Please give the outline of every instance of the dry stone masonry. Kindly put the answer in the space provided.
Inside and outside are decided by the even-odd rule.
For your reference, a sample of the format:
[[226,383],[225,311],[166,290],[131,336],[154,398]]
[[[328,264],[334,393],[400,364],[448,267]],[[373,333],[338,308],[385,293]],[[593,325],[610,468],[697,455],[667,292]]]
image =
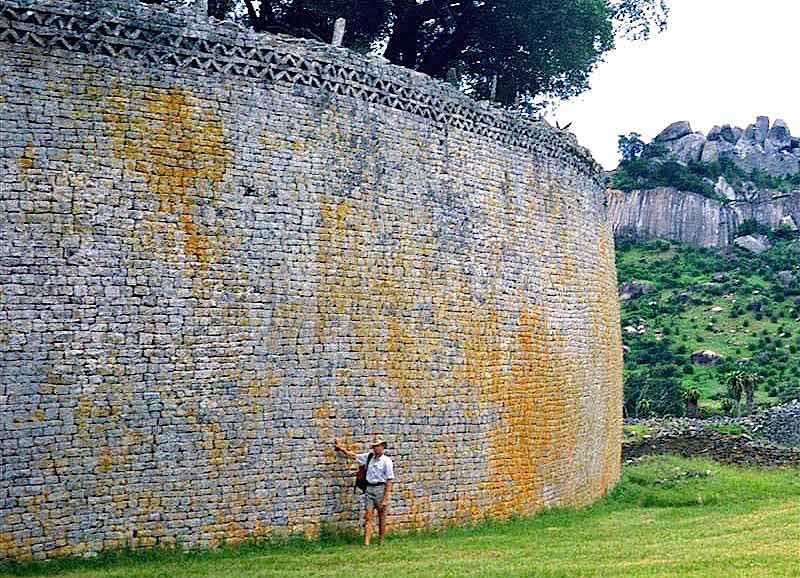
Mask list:
[[[786,404],[761,410],[752,415],[740,417],[718,417],[707,419],[676,418],[631,420],[630,424],[643,426],[650,432],[641,438],[627,439],[623,444],[623,459],[628,461],[652,454],[676,454],[688,457],[699,456],[710,458],[726,463],[740,465],[754,465],[771,467],[800,466],[800,399]],[[732,426],[739,426],[741,434],[725,433]]]
[[530,512],[546,506],[586,504],[606,492],[620,474],[621,351],[612,237],[597,166],[569,135],[472,102],[440,82],[344,50],[281,36],[259,35],[186,12],[131,3],[0,0],[0,557],[23,558],[87,553],[127,545],[177,544],[198,547],[285,532],[315,533],[323,523],[354,523],[359,513],[349,465],[333,453],[334,436],[360,448],[373,433],[388,437],[398,476],[392,520],[395,529]]

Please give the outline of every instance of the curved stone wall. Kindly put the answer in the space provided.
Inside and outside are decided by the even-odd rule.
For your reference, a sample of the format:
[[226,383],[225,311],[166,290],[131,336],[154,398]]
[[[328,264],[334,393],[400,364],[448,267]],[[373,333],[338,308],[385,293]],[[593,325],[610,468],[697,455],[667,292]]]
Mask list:
[[476,104],[441,83],[354,53],[284,37],[264,36],[136,4],[0,1],[0,432],[0,555],[17,558],[83,553],[125,545],[184,544],[195,547],[291,530],[314,534],[322,523],[353,523],[359,515],[350,466],[332,452],[334,436],[360,447],[375,433],[387,436],[398,477],[390,524],[397,529],[533,511],[546,506],[587,504],[616,482],[620,466],[621,352],[612,236],[596,165],[569,135]]

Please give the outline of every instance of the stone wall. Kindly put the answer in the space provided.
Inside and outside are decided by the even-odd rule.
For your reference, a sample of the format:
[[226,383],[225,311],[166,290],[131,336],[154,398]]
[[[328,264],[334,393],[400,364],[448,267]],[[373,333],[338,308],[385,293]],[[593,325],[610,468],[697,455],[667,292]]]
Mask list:
[[741,423],[756,435],[778,444],[800,446],[800,399],[775,407],[762,410],[752,415],[740,419]]
[[[800,467],[800,447],[792,447],[796,442],[797,423],[792,424],[789,416],[796,416],[800,405],[796,403],[765,410],[752,416],[732,418],[691,419],[687,418],[675,418],[632,420],[628,423],[645,427],[649,433],[641,437],[635,437],[623,440],[622,451],[623,461],[630,462],[647,455],[660,454],[672,454],[687,457],[701,457],[733,465],[771,467]],[[741,434],[727,433],[725,429],[740,425]]]
[[725,434],[706,429],[658,436],[649,439],[632,442],[626,442],[623,446],[623,458],[627,463],[647,455],[666,454],[677,455],[689,458],[700,457],[731,465],[767,467],[800,467],[800,449],[752,439],[747,437]]
[[0,0],[0,467],[0,556],[18,558],[78,554],[127,545],[179,544],[196,547],[295,530],[313,535],[322,523],[355,523],[359,507],[352,489],[352,466],[333,453],[334,436],[360,449],[374,433],[387,436],[398,477],[390,525],[398,529],[534,511],[548,505],[584,505],[603,494],[619,477],[621,419],[621,351],[613,246],[597,166],[569,135],[484,107],[421,75],[325,45],[211,24],[187,12],[161,10],[132,3]]

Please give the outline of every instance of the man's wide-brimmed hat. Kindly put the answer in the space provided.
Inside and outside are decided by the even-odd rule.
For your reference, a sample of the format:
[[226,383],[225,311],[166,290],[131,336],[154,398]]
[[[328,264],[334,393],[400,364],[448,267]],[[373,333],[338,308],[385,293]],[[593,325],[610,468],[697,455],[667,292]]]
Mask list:
[[388,445],[386,441],[383,437],[376,437],[378,438],[374,438],[370,444],[370,447],[374,447],[378,445],[383,445],[385,448]]

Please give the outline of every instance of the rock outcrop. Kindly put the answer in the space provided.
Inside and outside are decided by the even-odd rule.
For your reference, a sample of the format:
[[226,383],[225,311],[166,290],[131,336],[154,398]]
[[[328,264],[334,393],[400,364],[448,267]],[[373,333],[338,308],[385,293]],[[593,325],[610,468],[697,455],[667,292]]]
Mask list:
[[761,170],[775,177],[783,177],[800,172],[800,139],[793,137],[786,122],[778,118],[770,125],[769,117],[759,116],[755,122],[744,129],[727,125],[713,127],[707,135],[692,131],[689,121],[681,121],[671,124],[655,137],[654,141],[666,149],[665,159],[671,159],[686,164],[700,161],[709,163],[728,158],[739,168],[748,173],[754,170]]
[[609,214],[616,236],[639,239],[664,238],[686,242],[701,247],[725,246],[729,244],[732,234],[736,229],[737,221],[734,211],[720,202],[695,193],[688,193],[665,187],[656,189],[628,191],[608,190]]
[[769,250],[771,244],[768,238],[764,235],[746,235],[735,238],[733,244],[738,247],[742,248],[753,253],[759,254]]
[[724,361],[724,357],[720,354],[712,350],[704,350],[702,351],[697,351],[691,354],[691,359],[692,363],[700,365],[712,365]]
[[647,281],[632,281],[619,284],[619,292],[620,300],[630,300],[649,293],[653,290],[653,284]]
[[701,247],[727,247],[732,244],[742,223],[747,220],[752,220],[772,229],[783,227],[795,230],[800,222],[800,192],[782,195],[761,191],[754,200],[736,200],[726,202],[669,187],[660,187],[655,189],[624,191],[613,189],[608,190],[609,215],[617,238],[649,239],[662,238],[684,242]]
[[[645,182],[640,190],[609,190],[610,216],[617,236],[640,239],[663,238],[680,241],[703,247],[725,247],[732,244],[743,222],[750,219],[771,229],[782,227],[796,230],[800,221],[800,184],[790,190],[783,183],[781,191],[756,185],[772,179],[784,179],[800,173],[800,138],[794,137],[785,121],[778,119],[771,123],[767,117],[759,116],[755,122],[744,129],[729,125],[715,126],[706,135],[693,131],[688,121],[673,122],[655,137],[650,149],[649,164],[655,168],[669,162],[692,167],[694,162],[706,165],[721,163],[733,166],[736,178],[721,176],[705,179],[711,194],[705,195],[669,187],[647,188]],[[765,178],[754,178],[754,175],[769,175]]]

